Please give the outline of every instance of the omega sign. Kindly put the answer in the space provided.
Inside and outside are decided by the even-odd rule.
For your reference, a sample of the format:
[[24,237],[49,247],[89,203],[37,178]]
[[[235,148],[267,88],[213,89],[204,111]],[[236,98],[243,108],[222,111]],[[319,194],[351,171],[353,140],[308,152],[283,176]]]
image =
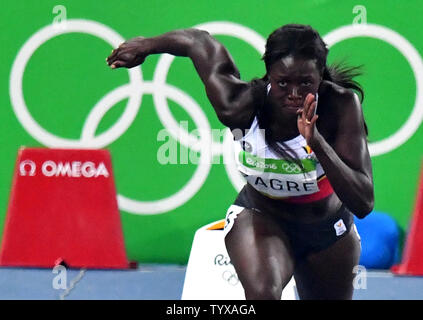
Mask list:
[[[104,163],[102,161],[97,165],[96,163],[89,161],[83,162],[79,161],[65,162],[58,162],[47,160],[41,166],[41,172],[43,176],[50,177],[75,177],[96,178],[100,176],[107,178],[109,177],[109,173]],[[19,174],[22,176],[34,176],[38,173],[37,171],[37,167],[34,161],[30,160],[25,160],[20,162],[19,167]]]

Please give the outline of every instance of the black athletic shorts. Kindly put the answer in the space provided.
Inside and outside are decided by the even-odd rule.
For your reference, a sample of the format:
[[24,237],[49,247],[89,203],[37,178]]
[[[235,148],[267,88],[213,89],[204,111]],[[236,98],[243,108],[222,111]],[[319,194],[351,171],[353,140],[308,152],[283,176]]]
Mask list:
[[[353,214],[343,204],[335,215],[323,221],[308,224],[289,221],[285,219],[278,218],[279,224],[289,238],[291,247],[296,259],[301,259],[312,253],[321,251],[329,247],[349,233],[352,227],[357,234],[357,237],[360,239],[356,228],[354,224]],[[258,215],[261,211],[254,207],[251,202],[244,187],[239,194],[234,203],[229,209],[226,216],[225,231],[225,235],[229,232],[235,222],[236,216],[245,208],[256,210]]]

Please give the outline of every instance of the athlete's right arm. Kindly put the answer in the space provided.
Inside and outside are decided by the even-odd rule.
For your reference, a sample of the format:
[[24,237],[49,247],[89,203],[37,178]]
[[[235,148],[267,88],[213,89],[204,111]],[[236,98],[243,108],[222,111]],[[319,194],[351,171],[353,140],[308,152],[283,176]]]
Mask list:
[[239,72],[232,58],[224,46],[211,36],[208,32],[196,29],[187,29],[168,32],[159,36],[150,38],[137,37],[123,43],[107,58],[107,62],[111,68],[118,68],[122,67],[131,68],[142,63],[148,55],[166,53],[178,56],[190,57],[205,87],[207,95],[220,121],[225,125],[231,128],[247,128],[255,111],[254,94],[250,84],[241,80]]

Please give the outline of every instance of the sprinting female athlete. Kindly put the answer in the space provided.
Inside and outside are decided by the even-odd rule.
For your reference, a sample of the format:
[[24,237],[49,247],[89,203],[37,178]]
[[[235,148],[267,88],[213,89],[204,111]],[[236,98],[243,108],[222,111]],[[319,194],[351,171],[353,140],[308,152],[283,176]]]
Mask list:
[[240,75],[228,51],[207,32],[195,29],[177,30],[152,38],[138,37],[124,42],[106,59],[111,68],[132,67],[142,64],[148,55],[162,53],[188,57],[192,60],[220,121],[232,130],[241,129],[243,134],[235,139],[237,166],[248,182],[227,212],[225,230],[225,241],[228,253],[244,289],[246,299],[280,299],[283,288],[294,274],[300,299],[352,299],[353,292],[354,268],[358,263],[361,250],[360,239],[353,223],[353,214],[362,219],[373,210],[374,197],[371,161],[367,144],[367,130],[362,111],[360,100],[354,90],[363,95],[361,88],[352,78],[357,74],[357,68],[327,67],[326,60],[328,49],[318,33],[308,25],[289,24],[277,29],[268,37],[264,59],[267,74],[262,78],[247,82],[240,80]]

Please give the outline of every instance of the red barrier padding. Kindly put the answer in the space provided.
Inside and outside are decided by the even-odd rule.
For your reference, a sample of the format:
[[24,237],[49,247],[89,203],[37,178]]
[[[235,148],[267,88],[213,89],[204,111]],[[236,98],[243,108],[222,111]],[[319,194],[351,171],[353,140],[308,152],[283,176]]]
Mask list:
[[48,149],[45,148],[21,148],[19,151],[13,179],[0,256],[0,266],[54,267],[59,260],[70,267],[81,268],[102,268],[125,269],[130,267],[125,250],[120,215],[117,204],[116,193],[110,155],[107,150]]
[[401,264],[393,266],[391,269],[392,272],[399,275],[423,275],[423,200],[423,168],[422,166],[417,194],[415,206],[408,235],[407,234],[406,244],[404,248],[402,260]]

